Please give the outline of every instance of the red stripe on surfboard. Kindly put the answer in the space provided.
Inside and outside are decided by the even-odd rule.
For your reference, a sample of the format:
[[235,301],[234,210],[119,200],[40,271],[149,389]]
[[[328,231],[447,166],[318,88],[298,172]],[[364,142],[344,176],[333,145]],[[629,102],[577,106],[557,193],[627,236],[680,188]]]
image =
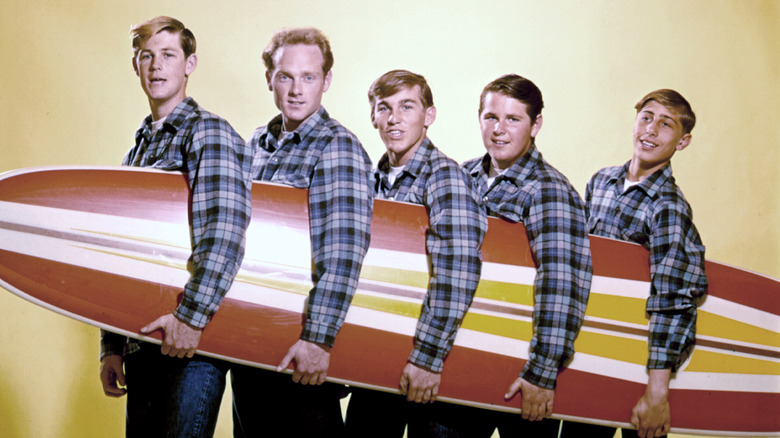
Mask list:
[[[0,250],[0,275],[10,285],[59,308],[108,325],[133,332],[174,307],[180,289],[8,252]],[[226,299],[204,333],[200,348],[215,354],[267,365],[277,364],[301,332],[302,314]],[[774,414],[780,409],[778,395],[709,391],[671,390],[670,401],[674,413],[673,428],[707,430],[780,431],[780,419]],[[330,375],[335,378],[357,381],[394,389],[412,346],[412,338],[368,328],[346,324],[341,332],[333,352]],[[521,400],[504,401],[503,394],[524,364],[523,360],[455,346],[447,360],[440,392],[441,396],[489,404],[519,408]],[[573,370],[563,370],[559,378],[555,404],[556,414],[623,422],[627,422],[633,405],[644,390],[644,385]]]

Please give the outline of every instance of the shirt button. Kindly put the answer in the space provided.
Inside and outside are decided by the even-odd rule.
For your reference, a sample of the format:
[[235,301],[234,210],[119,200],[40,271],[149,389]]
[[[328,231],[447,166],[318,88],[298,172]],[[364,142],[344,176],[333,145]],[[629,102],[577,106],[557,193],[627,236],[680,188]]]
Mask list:
[[485,203],[487,203],[489,199],[488,198],[486,195],[485,197],[483,197],[482,201]]

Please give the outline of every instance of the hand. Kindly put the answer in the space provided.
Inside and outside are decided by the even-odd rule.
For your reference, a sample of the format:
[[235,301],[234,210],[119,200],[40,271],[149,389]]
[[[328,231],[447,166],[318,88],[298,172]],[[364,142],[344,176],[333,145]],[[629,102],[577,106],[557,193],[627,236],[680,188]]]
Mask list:
[[400,381],[400,386],[401,394],[406,396],[406,401],[421,403],[431,403],[436,400],[441,379],[441,374],[432,372],[408,362],[403,371]]
[[522,378],[518,377],[510,387],[504,397],[507,401],[512,398],[519,392],[522,397],[522,418],[532,421],[539,421],[550,416],[553,410],[554,390],[543,388],[532,384]]
[[107,355],[101,360],[100,374],[100,378],[105,395],[111,397],[120,397],[126,394],[127,390],[123,387],[126,385],[125,376],[123,370],[123,359],[121,355]]
[[631,424],[637,429],[637,433],[640,438],[660,437],[669,433],[670,427],[670,407],[668,401],[668,393],[669,381],[671,374],[671,370],[667,369],[661,369],[657,370],[650,370],[650,377],[644,395],[641,397],[632,411]]
[[326,345],[302,340],[298,340],[289,350],[287,354],[276,368],[277,371],[282,371],[287,368],[292,361],[295,360],[295,368],[292,377],[293,381],[305,385],[320,385],[325,382],[329,365],[330,355],[330,347]]
[[153,322],[140,329],[142,334],[148,334],[161,328],[164,332],[161,349],[161,354],[173,357],[183,358],[185,357],[192,358],[196,351],[202,334],[202,330],[193,328],[178,319],[171,313],[162,316]]

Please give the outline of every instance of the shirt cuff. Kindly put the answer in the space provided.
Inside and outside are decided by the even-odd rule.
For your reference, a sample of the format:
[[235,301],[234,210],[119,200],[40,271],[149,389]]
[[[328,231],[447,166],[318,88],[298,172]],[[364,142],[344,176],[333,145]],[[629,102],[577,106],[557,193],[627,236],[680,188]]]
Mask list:
[[416,342],[408,360],[415,365],[435,373],[441,373],[443,369],[444,358],[446,357],[447,353],[432,346]]
[[557,366],[553,368],[544,366],[541,364],[537,363],[532,360],[529,360],[523,369],[520,376],[525,380],[537,386],[547,389],[555,389],[558,370]]
[[125,352],[125,348],[127,343],[127,337],[118,334],[103,330],[100,331],[100,354],[99,358],[102,362],[103,358],[110,355],[118,355],[123,356]]
[[299,339],[310,342],[327,345],[333,347],[339,328],[327,324],[319,321],[315,321],[307,319],[304,324],[303,330]]

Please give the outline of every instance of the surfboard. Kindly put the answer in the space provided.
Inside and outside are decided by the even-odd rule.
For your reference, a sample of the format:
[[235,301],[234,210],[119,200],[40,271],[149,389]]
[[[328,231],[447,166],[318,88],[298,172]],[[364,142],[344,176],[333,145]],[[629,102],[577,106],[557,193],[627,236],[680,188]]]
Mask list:
[[[80,321],[141,339],[159,342],[159,336],[145,337],[137,333],[142,326],[173,309],[189,274],[185,263],[190,253],[187,182],[181,173],[122,167],[54,167],[16,170],[0,175],[0,286],[26,300]],[[728,436],[768,436],[780,434],[780,284],[776,279],[708,260],[709,294],[699,309],[696,349],[671,382],[672,432]],[[204,332],[200,346],[201,353],[263,368],[274,368],[300,334],[305,299],[312,283],[306,190],[265,183],[253,183],[253,218],[247,234],[247,252],[241,270],[220,308]],[[575,345],[576,356],[559,375],[553,417],[629,428],[630,411],[646,387],[647,323],[644,307],[649,290],[648,251],[634,244],[591,236],[594,277],[585,321]],[[377,199],[372,220],[372,238],[356,295],[331,355],[330,381],[396,392],[398,380],[412,346],[413,336],[429,276],[424,237],[428,222],[424,207]],[[506,402],[502,396],[527,361],[532,329],[534,263],[523,226],[491,217],[483,248],[483,273],[477,294],[444,367],[439,400],[510,412],[520,412],[520,396]]]

